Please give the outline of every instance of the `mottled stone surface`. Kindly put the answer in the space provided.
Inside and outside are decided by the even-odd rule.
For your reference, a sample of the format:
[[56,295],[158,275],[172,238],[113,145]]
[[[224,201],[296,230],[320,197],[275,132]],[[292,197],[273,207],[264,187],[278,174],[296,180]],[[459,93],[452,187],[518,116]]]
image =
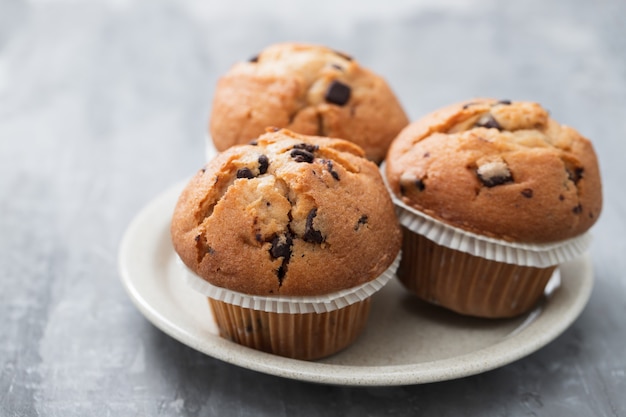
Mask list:
[[[445,0],[340,3],[328,0],[306,3],[240,0],[203,5],[189,1],[139,1],[0,0],[0,389],[0,416],[166,415],[181,416],[216,415],[259,416],[474,415],[626,416],[626,194],[624,190],[626,143],[626,2],[542,1],[513,2]],[[121,284],[117,269],[117,249],[124,230],[136,212],[162,190],[195,172],[204,161],[204,134],[216,78],[238,59],[247,59],[270,42],[300,40],[326,44],[347,52],[388,79],[413,119],[444,104],[477,96],[534,100],[546,106],[557,120],[573,126],[594,141],[601,163],[606,195],[604,212],[595,227],[592,254],[596,283],[589,305],[572,327],[548,346],[516,363],[473,377],[427,385],[387,388],[353,388],[316,385],[273,377],[232,366],[192,350],[157,330],[133,307]]]

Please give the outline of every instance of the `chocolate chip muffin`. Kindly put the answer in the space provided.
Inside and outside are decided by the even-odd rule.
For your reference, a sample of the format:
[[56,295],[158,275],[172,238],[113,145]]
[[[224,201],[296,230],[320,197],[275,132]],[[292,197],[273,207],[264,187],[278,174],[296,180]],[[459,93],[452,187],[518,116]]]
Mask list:
[[581,234],[590,228],[597,219],[602,207],[602,190],[597,159],[591,143],[572,128],[558,124],[538,103],[480,99],[454,105],[433,113],[407,127],[396,139],[389,152],[386,175],[393,192],[407,204],[449,224],[475,233],[511,241],[541,243],[564,240]]
[[558,124],[538,103],[487,99],[476,99],[439,110],[407,126],[392,144],[386,160],[385,173],[387,182],[400,213],[404,233],[403,254],[398,276],[405,286],[421,298],[464,314],[486,317],[509,317],[530,310],[542,296],[546,285],[559,263],[571,259],[586,250],[589,240],[585,233],[597,219],[602,207],[602,189],[597,159],[591,143],[572,128]]
[[407,117],[396,97],[384,79],[363,67],[353,58],[343,53],[321,46],[292,43],[271,45],[249,61],[236,64],[219,81],[216,88],[210,120],[210,134],[217,150],[222,151],[233,145],[246,143],[264,132],[266,127],[274,126],[288,129],[303,134],[342,138],[354,142],[364,149],[367,158],[379,163],[384,157],[391,141],[408,123]]
[[[224,299],[209,299],[222,335],[242,344],[285,356],[312,359],[328,355],[349,345],[362,330],[369,310],[369,297],[355,298],[353,290],[361,291],[388,271],[400,249],[401,233],[389,195],[385,188],[376,165],[363,157],[363,151],[355,144],[342,140],[300,135],[286,130],[273,129],[248,145],[235,146],[220,154],[194,176],[181,194],[173,215],[171,227],[172,242],[182,261],[194,274],[217,288],[227,290],[230,294]],[[271,305],[275,299],[293,301],[287,308],[289,315],[272,308],[264,310],[250,307],[250,300],[263,300],[263,305]],[[316,296],[315,312],[293,315],[294,311],[303,312],[303,301],[307,301]],[[245,301],[240,305],[232,305],[233,294]],[[336,308],[327,308],[332,298]]]

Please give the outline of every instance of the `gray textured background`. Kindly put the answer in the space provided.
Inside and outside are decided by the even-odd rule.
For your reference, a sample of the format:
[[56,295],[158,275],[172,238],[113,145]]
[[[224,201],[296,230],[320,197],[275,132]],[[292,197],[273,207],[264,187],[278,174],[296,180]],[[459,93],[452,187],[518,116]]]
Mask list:
[[[0,416],[164,415],[309,416],[430,415],[477,415],[626,416],[626,195],[623,184],[626,174],[626,3],[619,1],[541,1],[512,2],[447,0],[338,2],[327,0],[298,4],[284,0],[211,2],[138,1],[0,0]],[[426,385],[389,388],[353,388],[316,385],[272,377],[226,364],[194,351],[158,331],[134,308],[119,282],[116,259],[119,240],[132,217],[159,192],[196,171],[203,162],[203,138],[215,82],[235,61],[250,57],[267,44],[288,39],[326,44],[349,53],[388,79],[412,118],[449,103],[477,96],[535,100],[546,106],[557,120],[575,127],[593,140],[601,163],[605,194],[604,212],[594,229],[593,264],[597,283],[588,306],[572,327],[545,348],[516,363],[477,376]]]

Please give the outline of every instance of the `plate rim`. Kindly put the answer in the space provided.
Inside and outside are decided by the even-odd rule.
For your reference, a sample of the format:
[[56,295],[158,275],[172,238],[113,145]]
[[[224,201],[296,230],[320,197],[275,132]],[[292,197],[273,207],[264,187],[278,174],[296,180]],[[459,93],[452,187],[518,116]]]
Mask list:
[[[203,340],[161,313],[158,308],[150,303],[132,275],[129,264],[134,253],[133,243],[152,217],[161,217],[165,226],[169,226],[169,219],[166,215],[167,210],[172,211],[180,192],[187,181],[181,181],[163,191],[144,206],[134,217],[125,230],[118,249],[118,268],[122,283],[132,302],[145,318],[166,334],[184,344],[209,356],[236,366],[267,374],[308,382],[352,386],[392,386],[428,383],[461,378],[495,369],[518,360],[540,349],[561,335],[581,314],[591,295],[594,279],[589,252],[576,259],[584,263],[584,270],[581,274],[580,284],[566,309],[566,313],[550,327],[525,343],[515,344],[512,340],[522,340],[521,336],[508,336],[499,342],[471,352],[448,358],[412,364],[351,366],[286,358],[242,346],[213,334],[208,333]],[[547,300],[539,305],[531,314],[536,314],[540,317],[550,313],[550,303],[555,304],[555,300]],[[536,325],[537,319],[520,329],[519,334]]]

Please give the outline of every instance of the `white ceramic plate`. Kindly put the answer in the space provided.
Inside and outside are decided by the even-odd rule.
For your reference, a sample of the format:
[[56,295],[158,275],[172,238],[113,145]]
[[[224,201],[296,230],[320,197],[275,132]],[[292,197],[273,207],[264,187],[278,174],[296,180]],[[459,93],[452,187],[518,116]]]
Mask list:
[[395,279],[374,296],[369,321],[365,331],[351,347],[329,358],[313,362],[289,359],[247,348],[219,337],[206,298],[185,285],[170,240],[169,225],[172,212],[183,184],[179,184],[166,191],[140,212],[127,229],[120,248],[119,261],[122,280],[132,300],[145,317],[164,332],[188,346],[223,361],[257,371],[288,378],[328,384],[381,386],[425,383],[458,378],[484,372],[515,361],[539,349],[557,337],[578,317],[589,298],[593,283],[591,263],[588,255],[562,265],[560,269],[561,285],[532,312],[520,318],[503,320],[489,320],[464,317],[421,302],[410,296]]

